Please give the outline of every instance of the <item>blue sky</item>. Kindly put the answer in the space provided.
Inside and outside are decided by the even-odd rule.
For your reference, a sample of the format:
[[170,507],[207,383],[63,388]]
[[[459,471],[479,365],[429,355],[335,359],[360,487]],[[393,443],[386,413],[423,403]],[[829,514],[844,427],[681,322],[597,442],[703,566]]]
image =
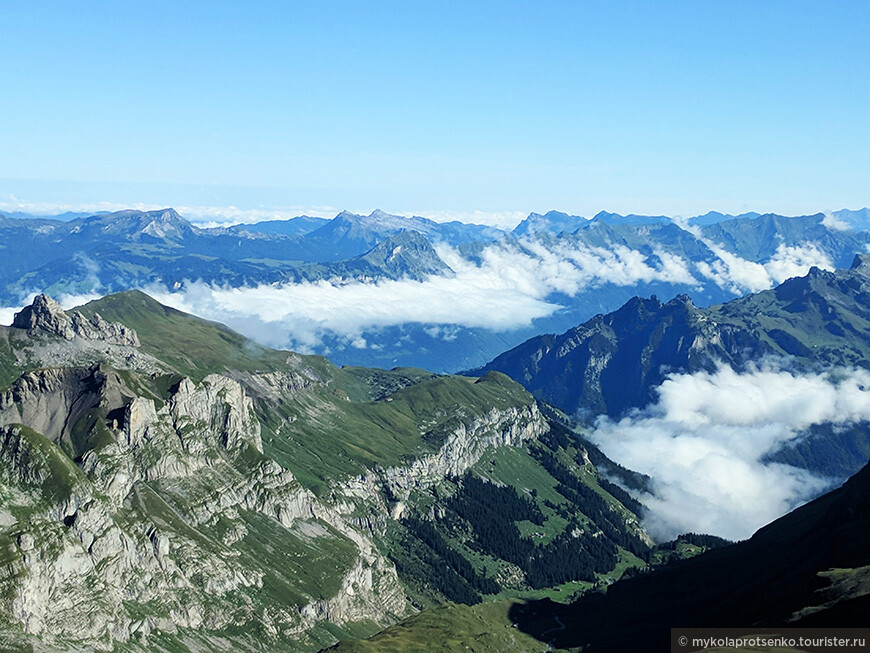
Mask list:
[[244,209],[391,211],[440,215],[512,215],[556,209],[589,215],[600,210],[691,215],[709,210],[802,213],[867,206],[870,186],[870,75],[870,2],[384,2],[130,3],[3,1],[0,25],[0,146],[0,207],[114,205],[234,206]]

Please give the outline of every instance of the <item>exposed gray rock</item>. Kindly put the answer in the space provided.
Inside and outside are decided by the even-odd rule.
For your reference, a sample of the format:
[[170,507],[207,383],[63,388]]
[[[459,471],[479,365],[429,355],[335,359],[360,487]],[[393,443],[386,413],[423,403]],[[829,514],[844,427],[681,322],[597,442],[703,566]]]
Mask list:
[[535,403],[524,407],[502,410],[494,409],[484,416],[470,421],[461,423],[447,435],[446,440],[437,452],[419,457],[407,465],[378,470],[363,475],[345,483],[340,489],[345,495],[360,498],[383,494],[397,499],[388,509],[392,519],[400,519],[405,509],[405,501],[413,490],[426,489],[451,476],[460,476],[478,462],[488,449],[504,446],[518,446],[545,433],[549,428]]
[[41,331],[58,336],[66,340],[72,340],[77,336],[90,340],[97,340],[117,345],[139,346],[138,336],[134,330],[118,323],[109,323],[96,313],[90,320],[77,311],[67,314],[55,300],[43,293],[35,297],[32,304],[14,315],[12,327],[35,332]]
[[[291,537],[306,539],[345,537],[357,548],[356,560],[343,572],[341,590],[333,597],[279,609],[258,610],[256,618],[267,632],[303,634],[325,618],[342,623],[366,618],[385,623],[406,611],[406,600],[394,568],[366,535],[347,523],[341,513],[306,491],[286,469],[265,458],[242,473],[230,463],[247,450],[261,454],[260,428],[249,397],[235,380],[212,374],[199,383],[183,378],[165,402],[138,395],[110,370],[97,366],[91,369],[40,370],[23,375],[0,399],[0,453],[0,484],[22,488],[21,497],[55,498],[35,511],[16,539],[17,572],[0,575],[0,595],[12,597],[5,608],[20,624],[26,634],[60,650],[73,642],[104,651],[134,639],[145,643],[153,632],[174,633],[180,628],[219,629],[253,619],[254,604],[245,592],[261,587],[264,578],[232,547],[249,535],[240,511],[257,512],[279,522]],[[120,407],[124,410],[106,426],[112,440],[86,452],[77,466],[57,445],[76,442],[70,430],[84,412]],[[184,502],[184,511],[173,519],[186,522],[184,529],[149,512],[154,501],[162,502],[147,484],[157,483]],[[230,524],[216,551],[191,538],[191,530],[220,523]],[[129,605],[156,606],[164,612],[143,618],[129,613]],[[58,484],[57,469],[66,469],[68,482]]]
[[245,372],[237,373],[235,378],[257,395],[268,399],[282,399],[297,393],[302,390],[321,383],[314,373],[309,370],[303,369],[299,372],[293,371],[288,372],[280,371],[274,371],[257,374]]
[[104,341],[112,344],[138,347],[140,343],[136,331],[118,323],[110,323],[103,319],[99,314],[95,314],[89,319],[77,311],[73,311],[70,315],[73,330],[75,334],[87,339]]
[[41,294],[35,297],[31,305],[14,315],[12,326],[16,328],[25,329],[33,331],[40,330],[62,337],[71,341],[75,335],[71,320],[56,301],[47,295]]
[[[320,498],[302,486],[292,473],[264,455],[259,423],[246,387],[262,400],[303,394],[322,381],[301,366],[294,371],[237,374],[237,380],[214,374],[197,381],[184,377],[169,389],[104,364],[26,372],[0,395],[0,501],[3,514],[16,515],[26,506],[29,518],[0,526],[2,534],[12,534],[7,558],[13,561],[0,575],[0,612],[12,615],[26,635],[57,649],[76,647],[110,650],[120,644],[148,649],[153,635],[181,633],[186,628],[214,631],[256,621],[269,636],[300,636],[324,620],[340,625],[367,619],[386,625],[410,609],[395,568],[375,544],[390,518],[400,518],[413,491],[430,487],[473,466],[489,447],[519,446],[548,428],[534,405],[497,410],[475,417],[459,414],[448,432],[431,433],[444,444],[406,465],[377,470],[332,486],[332,492]],[[260,596],[266,572],[251,559],[249,543],[271,537],[292,538],[318,565],[335,564],[331,594],[314,594],[300,581],[295,603],[264,603]],[[68,349],[90,341],[80,323],[71,340],[47,339]],[[334,561],[320,559],[320,543],[342,542]],[[107,351],[124,351],[131,346],[102,343]],[[53,312],[61,329],[66,323]]]

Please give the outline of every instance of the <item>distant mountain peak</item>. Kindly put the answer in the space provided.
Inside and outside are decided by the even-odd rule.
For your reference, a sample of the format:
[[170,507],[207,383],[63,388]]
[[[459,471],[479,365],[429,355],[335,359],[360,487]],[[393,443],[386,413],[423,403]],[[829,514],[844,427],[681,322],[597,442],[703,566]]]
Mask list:
[[440,258],[425,235],[410,229],[403,229],[398,232],[390,235],[365,254],[355,260],[371,265],[375,269],[388,269],[396,273],[416,279],[422,279],[432,275],[452,274],[453,270]]
[[518,236],[527,236],[539,233],[550,233],[554,235],[564,232],[573,232],[588,222],[584,217],[571,215],[555,210],[550,210],[546,214],[532,213],[513,229],[513,233]]
[[337,214],[335,219],[344,220],[352,220],[360,218],[361,216],[350,211],[346,210],[342,210],[339,214]]
[[670,217],[662,215],[653,216],[632,214],[622,215],[605,211],[601,211],[591,219],[591,223],[603,223],[611,225],[627,225],[634,226],[649,225],[668,224],[674,222]]

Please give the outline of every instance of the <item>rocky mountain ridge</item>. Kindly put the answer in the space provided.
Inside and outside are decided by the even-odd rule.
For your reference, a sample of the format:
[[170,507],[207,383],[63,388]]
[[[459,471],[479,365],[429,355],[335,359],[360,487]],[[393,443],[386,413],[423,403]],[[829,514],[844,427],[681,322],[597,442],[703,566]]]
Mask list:
[[[92,332],[73,329],[73,318],[43,296],[3,336],[13,351],[2,355],[4,364],[17,361],[21,372],[0,395],[0,609],[11,621],[0,632],[0,642],[56,649],[172,650],[214,645],[260,649],[312,650],[335,640],[335,633],[393,621],[412,610],[405,583],[386,544],[407,518],[419,519],[421,497],[444,491],[441,486],[479,467],[495,450],[522,450],[551,430],[532,399],[499,374],[475,382],[414,372],[344,371],[296,354],[266,351],[245,363],[252,349],[239,348],[234,364],[220,371],[182,373],[160,358],[171,344],[151,333],[162,312],[149,304],[136,328],[118,324],[102,330],[112,338],[122,332],[122,345],[104,339],[91,366],[44,367],[39,356],[50,342],[52,360],[92,339]],[[347,410],[371,419],[411,420],[407,434],[416,434],[397,464],[369,464],[362,475],[331,473],[328,486],[316,491],[298,479],[279,452],[299,424]],[[138,295],[82,310],[78,323],[111,324],[84,317],[140,301]],[[321,428],[328,439],[312,449],[325,459],[330,441],[347,436],[328,422]],[[166,316],[199,327],[202,339],[221,332],[217,326],[167,312]],[[138,362],[146,357],[159,363],[146,372]],[[118,358],[117,351],[136,350],[138,358]]]
[[517,380],[541,399],[569,413],[620,416],[627,411],[647,405],[654,397],[654,390],[668,374],[711,371],[723,363],[737,369],[767,357],[787,357],[793,365],[810,369],[825,365],[870,366],[870,310],[866,309],[870,290],[870,255],[857,255],[850,269],[833,272],[812,268],[806,276],[789,279],[776,288],[707,308],[697,308],[688,296],[682,295],[664,303],[654,296],[647,299],[635,297],[615,312],[600,315],[560,335],[538,336],[505,353],[474,373],[498,370]]
[[71,341],[76,335],[89,340],[98,340],[117,345],[126,345],[135,347],[139,345],[138,337],[134,330],[129,329],[122,324],[106,322],[99,314],[94,314],[90,319],[86,318],[78,311],[73,311],[68,315],[55,300],[43,294],[39,294],[34,299],[32,304],[15,314],[12,325],[15,328],[46,332]]
[[[499,330],[461,324],[392,323],[364,329],[363,337],[369,346],[360,348],[328,329],[319,334],[316,349],[342,364],[389,367],[412,366],[447,372],[479,366],[500,353],[541,332],[560,332],[595,315],[615,310],[630,297],[654,293],[664,298],[686,293],[700,306],[726,301],[743,292],[764,287],[771,275],[781,279],[781,269],[810,264],[845,267],[856,253],[866,251],[869,224],[863,211],[790,217],[768,214],[708,215],[700,222],[602,212],[592,219],[555,212],[532,214],[512,232],[458,222],[444,223],[376,211],[367,216],[343,212],[331,220],[303,218],[279,222],[224,228],[198,228],[170,209],[154,211],[125,211],[59,220],[0,219],[0,248],[5,264],[0,273],[0,303],[15,307],[36,290],[56,295],[103,294],[153,286],[180,293],[208,287],[245,289],[322,282],[338,285],[407,279],[422,282],[453,274],[457,254],[466,274],[494,257],[517,256],[546,269],[552,256],[577,269],[570,273],[583,279],[582,292],[553,290],[538,299],[563,307],[528,324]],[[615,266],[611,274],[599,268]],[[280,346],[303,346],[286,341]],[[27,254],[40,250],[38,259]]]

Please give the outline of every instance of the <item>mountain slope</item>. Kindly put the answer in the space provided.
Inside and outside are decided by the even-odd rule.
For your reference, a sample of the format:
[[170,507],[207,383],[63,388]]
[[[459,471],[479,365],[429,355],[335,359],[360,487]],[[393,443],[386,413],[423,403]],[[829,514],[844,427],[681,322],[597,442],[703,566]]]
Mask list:
[[521,382],[537,397],[569,413],[621,416],[628,410],[644,406],[654,399],[654,390],[668,374],[710,370],[722,363],[737,368],[766,356],[789,357],[792,362],[807,369],[825,365],[870,366],[870,311],[867,307],[870,294],[870,258],[858,256],[849,271],[827,272],[814,268],[804,277],[790,279],[776,288],[705,309],[696,307],[686,295],[664,303],[654,297],[647,299],[634,298],[617,311],[593,319],[558,336],[538,336],[501,355],[475,373],[498,370]]
[[463,650],[480,642],[496,641],[513,627],[525,636],[510,634],[517,650],[566,650],[587,652],[669,650],[672,627],[731,627],[753,632],[755,628],[787,626],[806,627],[863,627],[870,590],[870,467],[865,467],[844,485],[762,528],[750,540],[715,549],[688,560],[675,561],[613,584],[604,593],[590,592],[570,604],[547,600],[490,605],[486,614],[459,606],[449,618],[430,610],[363,642],[347,641],[333,648],[338,651],[402,650],[397,644],[424,642],[418,650]]
[[[744,627],[788,625],[801,626],[857,626],[870,592],[864,569],[870,562],[870,469],[865,467],[842,487],[799,508],[758,531],[750,540],[715,550],[689,560],[678,562],[614,585],[603,598],[591,596],[555,612],[571,627],[557,637],[558,646],[591,645],[590,651],[638,650],[652,642],[668,642],[670,626]],[[854,579],[854,587],[844,582],[847,577]],[[635,625],[631,630],[624,627],[626,621]]]
[[[364,636],[418,609],[449,599],[470,603],[505,593],[574,591],[643,563],[651,548],[628,496],[598,473],[581,438],[541,414],[531,395],[501,373],[475,378],[434,375],[423,370],[339,369],[322,358],[266,349],[221,326],[160,305],[143,293],[132,291],[98,300],[68,314],[43,296],[0,331],[0,364],[10,385],[0,392],[0,578],[0,646],[132,650],[316,650],[348,636]],[[498,537],[490,528],[493,508],[513,506]]]

